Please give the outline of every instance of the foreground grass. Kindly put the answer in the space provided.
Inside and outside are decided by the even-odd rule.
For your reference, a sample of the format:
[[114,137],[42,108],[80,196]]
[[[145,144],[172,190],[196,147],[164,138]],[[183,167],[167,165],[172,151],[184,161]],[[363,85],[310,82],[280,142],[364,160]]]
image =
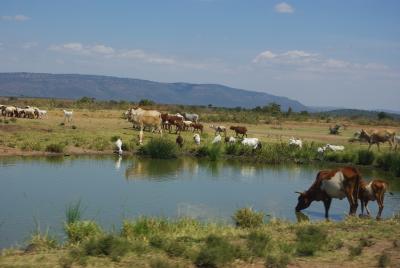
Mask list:
[[[124,221],[121,230],[88,232],[84,223],[76,231],[81,230],[85,235],[68,239],[64,244],[57,244],[47,234],[41,235],[36,232],[26,250],[11,249],[3,250],[0,257],[0,267],[78,267],[82,266],[93,267],[227,267],[314,267],[398,267],[400,263],[400,221],[396,218],[378,222],[373,220],[350,218],[342,222],[310,222],[292,223],[276,220],[254,225],[235,226],[215,223],[204,223],[189,219],[172,220],[151,218],[140,218],[140,219]],[[243,217],[252,217],[251,213]],[[81,221],[74,221],[75,225]],[[254,217],[258,217],[256,211]],[[96,225],[95,221],[90,224]]]

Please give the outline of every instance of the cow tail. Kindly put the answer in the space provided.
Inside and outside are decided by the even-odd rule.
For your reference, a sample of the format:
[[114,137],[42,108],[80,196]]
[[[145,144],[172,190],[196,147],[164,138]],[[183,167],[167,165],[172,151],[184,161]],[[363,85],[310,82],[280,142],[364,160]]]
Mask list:
[[355,202],[358,206],[358,197],[360,189],[361,179],[362,179],[360,174],[358,170],[354,168],[354,170],[356,173],[357,174],[356,183],[355,192],[356,190],[354,197],[355,195]]

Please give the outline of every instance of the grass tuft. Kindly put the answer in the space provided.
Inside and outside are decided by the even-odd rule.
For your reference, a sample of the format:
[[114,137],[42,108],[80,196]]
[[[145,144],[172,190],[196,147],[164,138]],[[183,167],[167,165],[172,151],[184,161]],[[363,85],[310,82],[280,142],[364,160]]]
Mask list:
[[260,227],[264,222],[264,213],[255,211],[251,208],[247,207],[248,208],[242,208],[236,211],[232,218],[233,218],[234,222],[237,227],[246,228],[253,228]]
[[301,227],[297,230],[296,235],[297,238],[296,247],[297,254],[300,256],[314,256],[317,251],[322,250],[327,243],[328,239],[327,238],[327,231],[321,227],[312,225],[309,226]]

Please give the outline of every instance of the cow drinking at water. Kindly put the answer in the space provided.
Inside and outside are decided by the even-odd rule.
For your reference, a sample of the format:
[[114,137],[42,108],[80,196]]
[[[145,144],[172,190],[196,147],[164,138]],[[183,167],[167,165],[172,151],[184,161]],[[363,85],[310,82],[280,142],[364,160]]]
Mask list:
[[308,190],[304,192],[299,192],[298,203],[295,209],[298,212],[306,208],[308,208],[313,201],[323,201],[325,209],[325,218],[329,219],[329,214],[328,214],[332,199],[336,198],[340,199],[347,198],[350,205],[350,215],[355,215],[358,204],[358,194],[360,185],[361,177],[357,169],[350,167],[345,167],[337,169],[320,171],[317,176],[314,182]]

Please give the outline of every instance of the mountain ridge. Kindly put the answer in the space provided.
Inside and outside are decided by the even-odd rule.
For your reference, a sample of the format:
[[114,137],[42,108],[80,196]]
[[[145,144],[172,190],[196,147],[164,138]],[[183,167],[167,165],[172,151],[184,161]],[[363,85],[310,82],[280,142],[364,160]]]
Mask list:
[[225,107],[237,107],[252,108],[258,106],[265,106],[272,102],[275,102],[281,105],[282,110],[286,110],[290,107],[295,111],[299,111],[306,110],[311,111],[311,109],[299,102],[286,97],[273,95],[267,93],[235,88],[223,85],[209,83],[205,84],[198,84],[182,82],[166,83],[134,78],[123,78],[111,76],[78,74],[57,74],[45,73],[14,72],[10,73],[0,73],[0,95],[5,96],[12,96],[68,98],[77,99],[85,96],[103,100],[119,100],[138,101],[141,99],[150,99],[159,103],[172,104],[205,105],[209,105]]

